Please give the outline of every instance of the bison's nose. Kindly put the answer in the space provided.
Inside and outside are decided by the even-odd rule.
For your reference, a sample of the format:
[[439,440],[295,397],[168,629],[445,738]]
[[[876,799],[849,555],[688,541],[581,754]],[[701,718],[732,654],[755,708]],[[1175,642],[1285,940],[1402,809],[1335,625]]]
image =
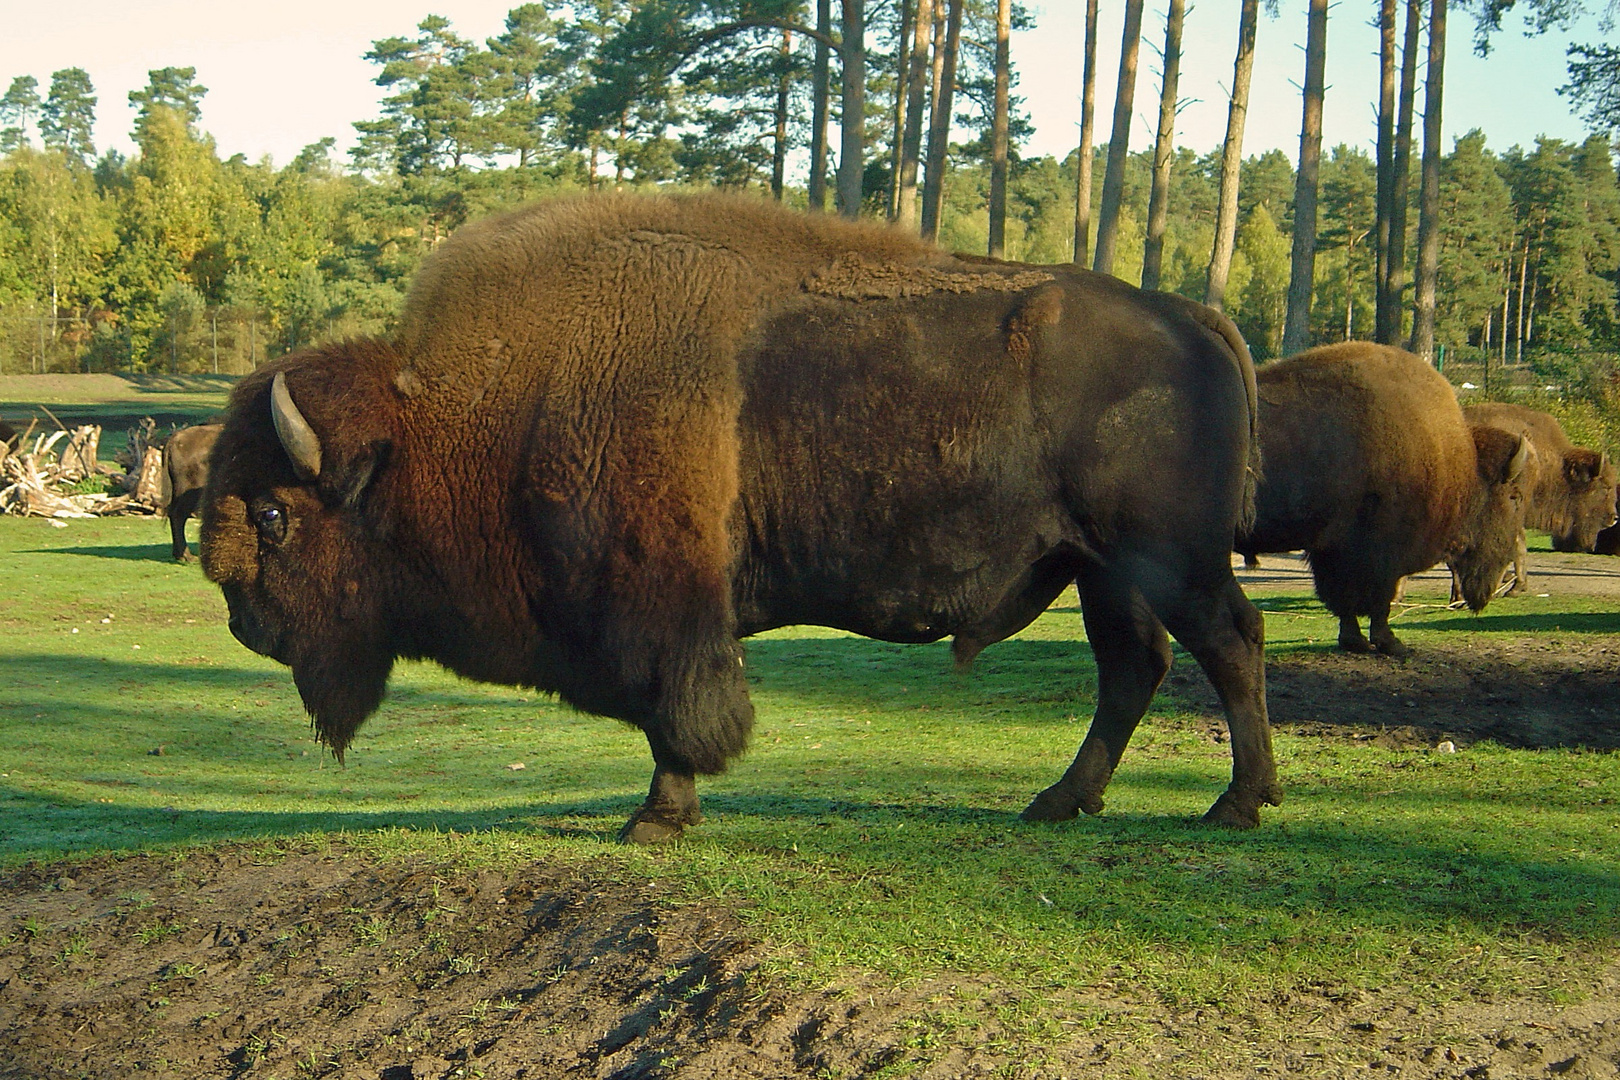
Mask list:
[[263,624],[252,610],[240,588],[228,585],[222,587],[229,610],[228,628],[232,634],[242,645],[259,654],[268,656],[272,655],[273,643]]

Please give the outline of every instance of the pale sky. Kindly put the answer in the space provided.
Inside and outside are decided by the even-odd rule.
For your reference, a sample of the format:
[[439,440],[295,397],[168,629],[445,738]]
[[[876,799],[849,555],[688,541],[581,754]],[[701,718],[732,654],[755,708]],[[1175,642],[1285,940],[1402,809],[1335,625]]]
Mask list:
[[[0,88],[19,75],[35,75],[43,97],[53,70],[75,66],[88,70],[99,98],[96,147],[133,151],[128,134],[135,118],[126,94],[145,85],[151,68],[193,66],[209,92],[202,102],[202,129],[214,135],[222,158],[237,153],[285,164],[305,145],[333,135],[341,155],[354,143],[353,121],[375,117],[381,91],[372,83],[377,68],[362,58],[375,38],[410,35],[426,13],[446,15],[459,35],[480,40],[498,34],[513,0],[422,0],[418,8],[387,0],[280,0],[276,4],[182,0],[61,0],[61,4],[10,4],[0,42]],[[1559,30],[1528,41],[1511,15],[1488,61],[1472,55],[1472,17],[1454,10],[1450,21],[1444,116],[1448,139],[1479,126],[1495,150],[1532,143],[1538,133],[1578,141],[1585,130],[1555,89],[1565,81],[1564,48],[1571,36]],[[1012,49],[1036,132],[1024,153],[1065,155],[1078,139],[1083,0],[1032,0],[1038,29],[1015,36]],[[1239,0],[1198,0],[1187,15],[1177,140],[1203,153],[1223,139]],[[1372,146],[1377,85],[1376,0],[1340,0],[1331,8],[1324,145],[1346,142]],[[1306,4],[1301,0],[1285,0],[1278,19],[1262,17],[1245,154],[1276,148],[1297,154]],[[1156,122],[1164,7],[1148,5],[1131,148],[1150,145]],[[1120,35],[1120,0],[1104,0],[1099,42],[1097,142],[1108,139]],[[1601,40],[1594,17],[1575,30],[1577,41]]]

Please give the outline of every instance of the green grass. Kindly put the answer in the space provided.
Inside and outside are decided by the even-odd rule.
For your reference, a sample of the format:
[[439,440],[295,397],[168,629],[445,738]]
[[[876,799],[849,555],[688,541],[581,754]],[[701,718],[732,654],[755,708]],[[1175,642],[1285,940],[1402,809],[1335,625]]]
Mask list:
[[[1015,815],[1071,758],[1088,720],[1096,679],[1071,593],[1020,637],[987,650],[970,678],[951,673],[947,646],[895,646],[812,628],[787,628],[750,641],[747,660],[759,715],[753,749],[727,776],[701,782],[708,822],[674,849],[629,852],[611,838],[644,792],[651,762],[638,732],[515,689],[468,684],[429,665],[401,665],[382,711],[365,726],[342,769],[314,744],[288,673],[229,638],[221,599],[196,568],[171,565],[162,522],[132,519],[77,521],[59,529],[37,519],[0,518],[7,601],[0,611],[0,862],[258,838],[333,837],[382,853],[510,864],[533,857],[599,861],[673,885],[676,896],[738,905],[763,938],[782,945],[779,974],[826,985],[851,970],[902,981],[953,972],[1028,993],[1037,1026],[1065,995],[1096,991],[1188,1006],[1214,1004],[1264,1014],[1287,995],[1395,987],[1423,1001],[1489,993],[1553,1002],[1577,999],[1595,968],[1620,954],[1620,756],[1592,752],[1511,750],[1484,743],[1448,755],[1277,733],[1277,753],[1289,800],[1251,834],[1210,831],[1192,825],[1229,777],[1228,749],[1170,697],[1159,697],[1126,756],[1103,816],[1057,826],[1021,825]],[[1496,602],[1482,618],[1417,607],[1396,624],[1409,645],[1547,630],[1620,636],[1620,617],[1599,604],[1534,598]],[[1264,597],[1274,656],[1327,649],[1336,624],[1307,596]]]

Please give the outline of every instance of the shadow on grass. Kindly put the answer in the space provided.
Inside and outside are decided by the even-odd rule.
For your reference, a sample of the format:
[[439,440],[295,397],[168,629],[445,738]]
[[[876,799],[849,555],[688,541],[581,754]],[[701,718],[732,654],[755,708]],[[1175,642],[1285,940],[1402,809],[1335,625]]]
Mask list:
[[[1517,938],[1530,930],[1570,940],[1613,941],[1612,911],[1620,910],[1620,874],[1588,866],[1480,851],[1428,840],[1419,832],[1307,823],[1237,834],[1167,817],[1118,814],[1059,824],[1024,824],[1008,813],[970,807],[814,798],[787,789],[707,796],[708,825],[694,831],[693,840],[764,860],[777,888],[793,888],[796,877],[841,881],[839,903],[872,888],[889,904],[897,881],[928,896],[933,906],[972,901],[972,910],[998,921],[1004,912],[1023,922],[1058,919],[1066,932],[1123,934],[1136,939],[1197,938],[1195,942],[1287,947],[1290,919],[1302,918],[1319,933],[1324,914],[1397,931],[1447,930],[1461,923]],[[137,850],[165,846],[396,829],[519,836],[534,835],[609,843],[640,797],[635,791],[582,800],[528,803],[482,811],[216,812],[67,802],[0,788],[7,814],[0,822],[0,842],[34,854]],[[1207,930],[1235,917],[1243,923],[1220,935]],[[1037,891],[1048,912],[1030,903]]]
[[1422,622],[1416,625],[1423,630],[1446,631],[1538,633],[1563,632],[1603,634],[1620,634],[1620,612],[1565,612],[1533,614],[1461,616]]
[[[20,550],[18,554],[68,555],[132,561],[152,561],[173,564],[170,541],[159,544],[147,545],[112,545],[93,547],[69,547]],[[154,521],[162,523],[162,527],[167,530],[167,522],[155,517]]]

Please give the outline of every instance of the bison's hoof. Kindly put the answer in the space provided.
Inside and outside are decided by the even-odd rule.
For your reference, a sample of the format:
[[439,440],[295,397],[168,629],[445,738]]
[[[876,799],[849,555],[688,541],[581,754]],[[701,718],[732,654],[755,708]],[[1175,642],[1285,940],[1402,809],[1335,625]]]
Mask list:
[[1229,791],[1224,793],[1201,819],[1201,824],[1238,829],[1254,829],[1260,824],[1258,803],[1251,800],[1240,800]]
[[682,823],[657,820],[636,815],[631,817],[622,828],[618,836],[619,843],[638,845],[651,845],[665,843],[680,839],[684,836],[685,827]]
[[1366,639],[1359,636],[1351,637],[1341,635],[1338,641],[1339,649],[1354,654],[1368,654],[1373,651],[1373,647]]
[[1377,650],[1384,655],[1398,659],[1407,659],[1411,654],[1411,649],[1393,637],[1385,641],[1378,641]]
[[1103,807],[1102,799],[1094,797],[1077,797],[1055,785],[1038,794],[1020,815],[1021,820],[1029,822],[1044,821],[1053,822],[1074,820],[1082,810],[1089,814],[1099,813]]

